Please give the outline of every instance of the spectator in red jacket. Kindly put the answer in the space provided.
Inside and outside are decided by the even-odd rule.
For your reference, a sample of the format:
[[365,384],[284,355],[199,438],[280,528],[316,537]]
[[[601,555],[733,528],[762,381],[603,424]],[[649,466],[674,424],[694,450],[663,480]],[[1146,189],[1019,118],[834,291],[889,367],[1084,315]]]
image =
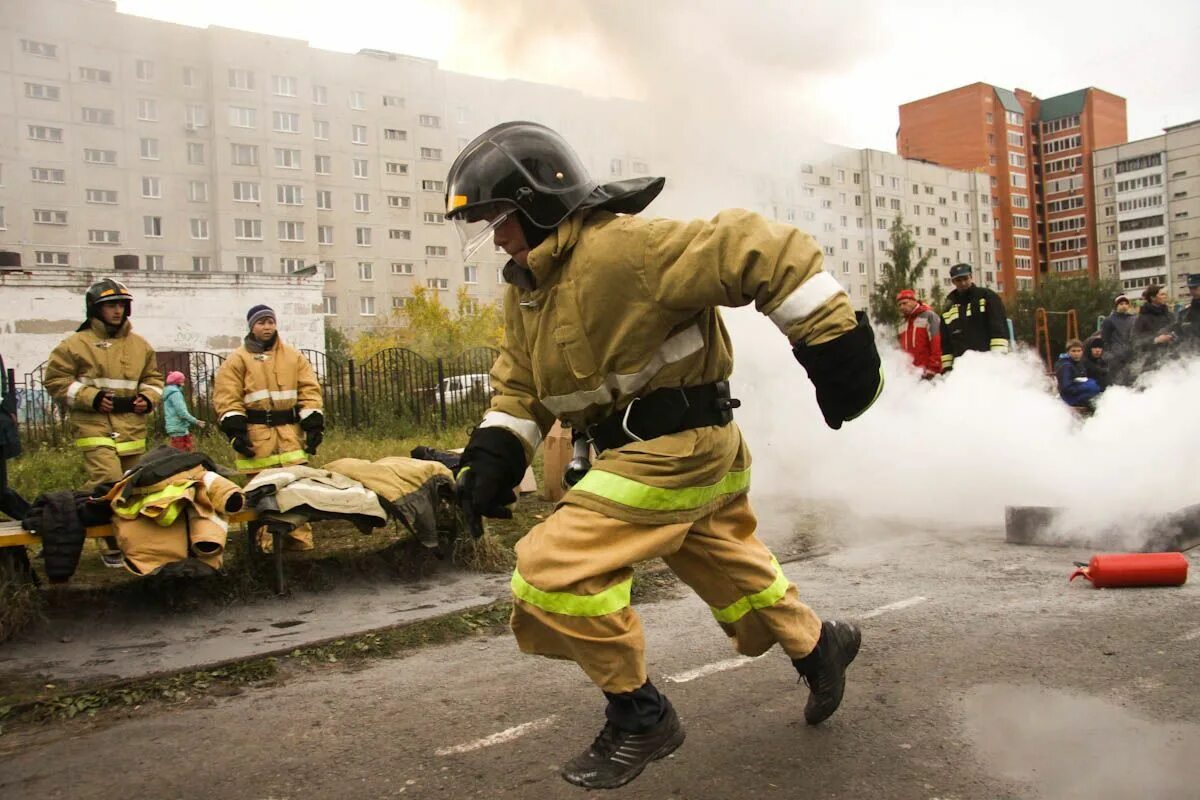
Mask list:
[[922,379],[929,380],[942,372],[941,318],[929,306],[919,301],[913,289],[903,289],[897,295],[896,300],[905,322],[898,327],[900,348],[911,356],[913,365],[922,370]]

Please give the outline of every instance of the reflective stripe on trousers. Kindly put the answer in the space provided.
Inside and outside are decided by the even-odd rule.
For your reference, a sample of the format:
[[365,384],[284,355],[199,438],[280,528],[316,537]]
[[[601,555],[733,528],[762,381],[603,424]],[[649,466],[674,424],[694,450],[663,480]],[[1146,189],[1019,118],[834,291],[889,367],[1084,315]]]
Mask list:
[[241,472],[254,471],[303,462],[308,459],[308,454],[302,450],[285,452],[280,454],[250,459],[237,458],[234,465]]
[[145,449],[146,441],[142,439],[123,442],[117,442],[108,437],[99,436],[76,439],[74,443],[77,448],[88,449],[98,447],[106,447],[114,449],[119,454],[126,454]]

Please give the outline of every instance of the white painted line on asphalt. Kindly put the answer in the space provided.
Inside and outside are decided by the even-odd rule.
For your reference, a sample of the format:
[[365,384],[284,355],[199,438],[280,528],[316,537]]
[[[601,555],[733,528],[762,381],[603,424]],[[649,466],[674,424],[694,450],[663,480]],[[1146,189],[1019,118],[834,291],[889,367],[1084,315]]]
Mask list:
[[1198,628],[1178,637],[1177,641],[1192,641],[1200,638],[1200,628]]
[[666,677],[665,681],[671,683],[684,683],[713,674],[741,667],[753,662],[763,656],[753,657],[743,657],[715,662],[690,670]]
[[928,598],[921,596],[915,596],[876,608],[863,614],[860,618],[865,619],[873,618],[889,612],[900,610],[925,602]]
[[550,716],[522,724],[474,741],[449,747],[440,748],[435,751],[437,756],[444,756],[464,753],[505,743],[516,739],[526,734],[549,726],[557,720],[557,715]]

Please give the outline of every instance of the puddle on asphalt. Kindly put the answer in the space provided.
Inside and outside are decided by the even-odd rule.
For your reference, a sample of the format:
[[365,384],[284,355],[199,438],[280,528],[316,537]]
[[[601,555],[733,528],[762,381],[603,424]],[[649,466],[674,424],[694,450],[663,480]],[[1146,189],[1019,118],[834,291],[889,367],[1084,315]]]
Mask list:
[[289,628],[305,624],[303,620],[287,620],[278,622],[270,623],[270,626],[278,629]]
[[970,691],[965,700],[964,731],[983,765],[999,778],[1028,784],[1030,796],[1058,800],[1126,800],[1130,798],[1178,798],[1198,796],[1194,763],[1200,747],[1200,723],[1162,723],[1141,717],[1130,710],[1096,697],[1035,686],[983,685]]

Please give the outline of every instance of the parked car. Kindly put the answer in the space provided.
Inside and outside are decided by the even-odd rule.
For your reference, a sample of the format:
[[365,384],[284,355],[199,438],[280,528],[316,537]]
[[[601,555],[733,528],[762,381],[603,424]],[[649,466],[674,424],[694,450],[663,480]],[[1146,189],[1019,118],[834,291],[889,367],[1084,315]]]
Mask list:
[[474,373],[444,378],[441,384],[440,392],[445,398],[446,404],[451,404],[469,401],[487,401],[493,393],[489,375],[485,373]]

